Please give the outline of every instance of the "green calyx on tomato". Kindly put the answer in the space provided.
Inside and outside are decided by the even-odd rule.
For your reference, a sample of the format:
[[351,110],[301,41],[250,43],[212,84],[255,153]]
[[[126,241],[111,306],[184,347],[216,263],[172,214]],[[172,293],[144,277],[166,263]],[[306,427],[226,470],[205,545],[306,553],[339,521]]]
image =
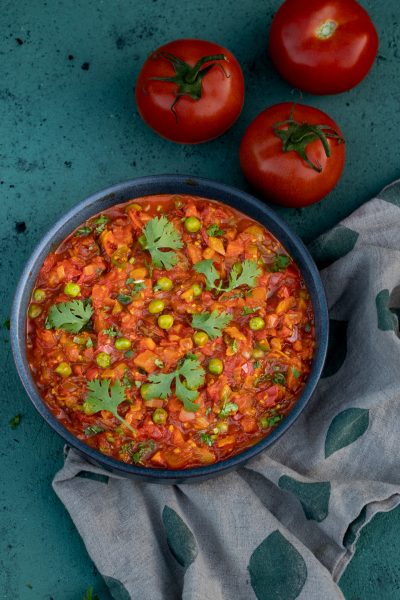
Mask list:
[[316,33],[317,38],[321,40],[325,40],[330,38],[335,32],[338,26],[337,22],[331,19],[329,19],[325,21],[317,28]]
[[[202,95],[202,80],[207,73],[215,66],[220,66],[225,76],[228,77],[221,63],[213,62],[216,61],[228,61],[227,57],[223,54],[218,54],[205,56],[198,60],[193,67],[178,57],[168,52],[161,52],[152,56],[156,59],[159,57],[166,59],[171,63],[175,71],[175,75],[170,77],[150,77],[150,80],[162,81],[166,82],[175,83],[178,87],[174,100],[170,108],[177,121],[177,116],[175,106],[182,96],[188,96],[194,100],[198,101]],[[211,63],[203,68],[201,67],[210,61]]]
[[[339,143],[344,143],[345,139],[336,132],[333,128],[328,125],[315,125],[307,123],[300,123],[293,118],[294,104],[288,120],[275,123],[273,127],[274,133],[283,141],[283,152],[287,152],[294,151],[314,170],[321,173],[323,169],[319,163],[315,164],[307,157],[307,146],[316,140],[320,140],[323,146],[326,155],[329,159],[331,153],[328,139],[334,139]],[[283,126],[288,128],[282,129]]]

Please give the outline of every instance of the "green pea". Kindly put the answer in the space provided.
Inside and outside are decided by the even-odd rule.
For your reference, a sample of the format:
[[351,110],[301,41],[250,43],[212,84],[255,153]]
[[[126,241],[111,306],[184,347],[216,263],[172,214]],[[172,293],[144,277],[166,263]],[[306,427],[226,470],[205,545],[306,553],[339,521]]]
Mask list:
[[162,300],[153,300],[148,304],[148,309],[149,313],[154,314],[160,313],[164,310],[165,304]]
[[260,317],[252,317],[249,322],[249,326],[251,330],[256,331],[263,329],[265,326],[265,320]]
[[171,328],[174,322],[174,320],[173,316],[168,314],[164,314],[159,317],[157,322],[158,322],[159,327],[166,330]]
[[208,368],[209,372],[215,375],[219,375],[223,372],[224,368],[224,366],[223,361],[217,358],[213,358],[209,361],[208,366]]
[[45,300],[46,294],[44,290],[39,288],[37,288],[34,292],[33,297],[36,302],[42,302]]
[[122,351],[126,351],[130,349],[131,347],[131,342],[128,338],[122,337],[121,338],[117,338],[115,341],[115,348],[118,350]]
[[162,277],[157,280],[156,284],[158,289],[162,291],[167,291],[171,290],[173,286],[173,282],[170,278],[166,277]]
[[269,424],[270,418],[266,416],[262,416],[259,420],[259,423],[262,428],[267,428],[271,426]]
[[37,318],[42,312],[42,307],[36,304],[32,303],[33,304],[30,304],[28,311],[28,316],[33,319]]
[[192,289],[194,297],[199,297],[202,293],[202,286],[199,284],[195,283],[194,285],[193,283]]
[[69,296],[71,297],[75,297],[79,295],[81,291],[81,289],[80,285],[73,282],[70,282],[65,285],[64,289],[64,293]]
[[152,419],[155,424],[162,425],[166,423],[168,416],[168,412],[164,409],[162,408],[158,408],[154,410],[152,417]]
[[142,399],[146,401],[149,400],[153,399],[154,397],[155,396],[150,393],[151,384],[147,383],[144,383],[140,388],[140,392]]
[[198,218],[194,217],[189,217],[185,219],[184,225],[186,230],[190,233],[194,233],[198,232],[201,228],[201,222]]
[[193,336],[193,340],[196,346],[201,346],[199,347],[206,345],[209,339],[209,336],[204,332],[200,331],[196,331]]
[[71,375],[72,371],[71,366],[66,362],[61,362],[57,367],[55,370],[56,373],[65,378]]
[[99,367],[104,368],[108,368],[111,364],[111,359],[110,355],[105,352],[100,352],[96,357],[96,362]]

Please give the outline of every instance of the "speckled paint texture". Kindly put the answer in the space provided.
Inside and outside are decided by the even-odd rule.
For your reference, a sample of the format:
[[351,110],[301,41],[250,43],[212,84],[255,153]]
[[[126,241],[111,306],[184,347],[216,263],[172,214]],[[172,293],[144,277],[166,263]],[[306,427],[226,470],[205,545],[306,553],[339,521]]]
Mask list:
[[[301,97],[277,76],[266,53],[268,29],[279,0],[210,1],[146,0],[86,0],[81,2],[25,0],[1,2],[0,73],[0,150],[1,324],[8,319],[13,292],[24,262],[48,227],[74,204],[92,192],[136,176],[159,173],[185,173],[207,177],[248,189],[239,169],[238,145],[247,123],[268,105]],[[102,600],[111,599],[102,580],[96,572],[70,520],[51,490],[50,481],[62,462],[62,442],[35,413],[18,380],[12,361],[7,328],[1,328],[2,376],[0,453],[2,474],[0,486],[0,600],[81,600],[87,587],[93,585]],[[348,158],[343,178],[332,194],[319,204],[302,210],[278,209],[281,214],[307,242],[339,221],[392,180],[400,176],[398,133],[400,114],[400,0],[363,0],[377,27],[381,39],[378,59],[367,79],[357,88],[340,96],[320,97],[305,95],[302,100],[328,112],[346,134]],[[152,49],[176,37],[204,37],[228,47],[241,63],[246,81],[246,102],[238,123],[220,139],[200,146],[177,146],[159,138],[142,123],[133,103],[133,88],[141,63]],[[400,508],[388,514],[380,515],[363,531],[356,556],[340,581],[347,600],[394,600],[400,598]],[[20,426],[13,430],[8,421],[17,414],[22,414]]]

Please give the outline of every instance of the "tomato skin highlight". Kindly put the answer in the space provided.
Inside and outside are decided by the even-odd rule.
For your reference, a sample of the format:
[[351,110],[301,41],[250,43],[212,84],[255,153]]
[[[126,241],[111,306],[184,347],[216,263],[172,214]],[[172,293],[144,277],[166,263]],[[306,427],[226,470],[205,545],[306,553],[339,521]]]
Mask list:
[[[153,52],[146,60],[137,78],[135,96],[138,110],[141,117],[156,133],[173,142],[192,144],[206,142],[221,135],[230,128],[240,115],[244,100],[244,78],[239,64],[231,52],[223,47],[211,42],[191,39],[182,39],[165,44]],[[154,77],[172,77],[176,74],[172,65],[166,58],[159,54],[168,53],[181,59],[192,67],[203,57],[221,54],[228,60],[212,61],[204,65],[215,64],[202,78],[202,86],[201,97],[196,100],[187,95],[181,96],[174,106],[174,112],[171,108],[176,98],[178,87],[176,83],[150,79]]]
[[307,155],[313,163],[320,164],[322,172],[314,171],[295,151],[284,152],[282,148],[282,140],[273,132],[274,124],[287,120],[292,109],[294,118],[299,122],[304,122],[316,125],[328,125],[340,135],[340,130],[335,122],[323,112],[310,106],[288,103],[281,103],[265,109],[256,117],[245,132],[240,145],[240,160],[242,171],[252,186],[261,193],[266,200],[288,207],[303,207],[319,201],[333,189],[342,174],[345,161],[345,144],[328,138],[331,157],[327,157],[320,140],[312,141],[307,147]]
[[377,32],[373,23],[365,9],[354,0],[309,0],[305,3],[295,0],[285,0],[274,17],[269,35],[269,52],[273,62],[280,75],[293,86],[307,92],[320,95],[335,94],[349,90],[359,84],[370,70],[377,55],[379,41]]

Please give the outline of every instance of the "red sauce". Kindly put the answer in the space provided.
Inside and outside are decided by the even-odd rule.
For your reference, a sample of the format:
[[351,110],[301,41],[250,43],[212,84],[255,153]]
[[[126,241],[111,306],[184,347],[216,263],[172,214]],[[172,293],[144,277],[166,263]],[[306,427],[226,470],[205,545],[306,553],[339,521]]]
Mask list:
[[[298,268],[281,244],[263,226],[222,203],[191,196],[158,195],[141,198],[114,207],[88,220],[47,256],[37,279],[27,317],[27,351],[31,370],[41,396],[57,419],[75,436],[97,450],[120,461],[156,468],[181,469],[218,462],[244,450],[269,434],[293,408],[309,375],[315,344],[312,303]],[[165,222],[173,239],[163,236],[160,248],[151,231],[165,234]],[[114,412],[103,402],[114,398]],[[195,379],[184,378],[189,369]]]

